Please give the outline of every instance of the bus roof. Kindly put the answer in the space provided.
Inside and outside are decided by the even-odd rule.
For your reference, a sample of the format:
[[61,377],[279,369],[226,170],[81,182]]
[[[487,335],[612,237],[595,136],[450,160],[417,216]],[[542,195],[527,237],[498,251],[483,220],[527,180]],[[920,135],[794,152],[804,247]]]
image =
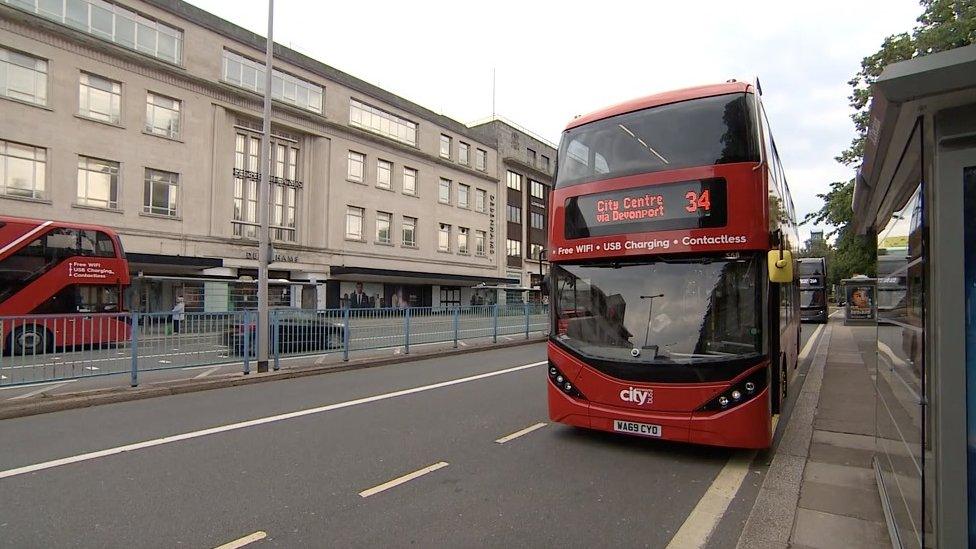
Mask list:
[[117,236],[116,231],[109,227],[100,225],[53,220],[46,220],[0,215],[0,225],[7,223],[37,226],[48,223],[55,228],[66,228],[101,231],[111,236]]
[[692,87],[655,94],[613,105],[573,119],[567,126],[566,130],[591,122],[618,115],[636,111],[651,107],[693,99],[739,92],[753,92],[753,86],[749,83],[735,81],[724,83]]

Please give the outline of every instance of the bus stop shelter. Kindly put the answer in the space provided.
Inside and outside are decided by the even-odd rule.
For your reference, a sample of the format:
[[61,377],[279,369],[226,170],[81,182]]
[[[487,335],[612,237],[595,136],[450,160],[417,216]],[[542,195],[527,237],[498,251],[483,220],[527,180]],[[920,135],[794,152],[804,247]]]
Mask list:
[[879,247],[907,247],[907,258],[884,279],[904,281],[887,289],[887,305],[878,311],[875,407],[875,465],[889,532],[895,547],[971,547],[976,545],[976,303],[976,47],[972,45],[889,65],[874,84],[865,154],[855,184],[853,204],[856,231],[877,234]]

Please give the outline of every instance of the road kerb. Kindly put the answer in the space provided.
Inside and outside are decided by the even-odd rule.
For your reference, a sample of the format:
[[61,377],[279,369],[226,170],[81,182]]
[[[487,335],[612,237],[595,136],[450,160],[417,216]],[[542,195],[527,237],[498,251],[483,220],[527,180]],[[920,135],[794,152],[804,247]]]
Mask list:
[[800,487],[813,433],[812,427],[821,388],[831,335],[832,327],[828,324],[817,346],[810,368],[784,433],[766,473],[764,481],[737,543],[737,549],[746,549],[754,547],[788,547],[800,494]]

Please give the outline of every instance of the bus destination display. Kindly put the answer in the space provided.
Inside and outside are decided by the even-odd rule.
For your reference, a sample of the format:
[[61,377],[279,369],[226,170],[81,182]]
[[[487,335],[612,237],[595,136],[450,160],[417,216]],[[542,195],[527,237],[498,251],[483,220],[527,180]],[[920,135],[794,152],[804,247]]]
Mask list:
[[726,187],[724,179],[705,179],[632,188],[569,198],[566,203],[565,238],[572,239],[614,235],[618,234],[699,228],[720,227],[725,225],[727,220]]

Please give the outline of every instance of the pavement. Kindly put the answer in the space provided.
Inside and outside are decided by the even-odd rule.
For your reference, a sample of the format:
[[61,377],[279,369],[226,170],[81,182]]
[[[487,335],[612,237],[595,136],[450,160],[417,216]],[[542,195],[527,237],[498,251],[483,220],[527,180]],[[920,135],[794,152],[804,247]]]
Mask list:
[[[863,465],[836,423],[843,418],[827,392],[847,387],[857,372],[837,377],[827,355],[842,338],[834,321],[826,328],[804,325],[801,341],[805,359],[793,374],[790,396],[771,450],[760,454],[597,433],[548,422],[545,395],[545,344],[539,343],[422,358],[409,362],[84,408],[0,421],[0,547],[172,547],[215,547],[231,542],[273,546],[462,546],[554,546],[733,547],[761,519],[778,524],[776,515],[751,518],[770,492],[779,461],[802,462],[785,544],[802,545],[793,533],[836,526],[823,518],[856,518],[836,505],[851,496],[833,487],[862,477],[842,468]],[[832,547],[857,547],[876,538],[850,536]],[[808,432],[810,440],[806,457],[796,457]],[[824,409],[823,423],[803,416]],[[839,359],[849,357],[838,344]]]
[[794,548],[891,547],[872,461],[875,447],[874,434],[875,395],[873,375],[876,357],[869,346],[858,344],[870,338],[878,328],[845,326],[836,312],[826,325],[783,438],[764,473],[764,481],[737,544],[739,548]]

